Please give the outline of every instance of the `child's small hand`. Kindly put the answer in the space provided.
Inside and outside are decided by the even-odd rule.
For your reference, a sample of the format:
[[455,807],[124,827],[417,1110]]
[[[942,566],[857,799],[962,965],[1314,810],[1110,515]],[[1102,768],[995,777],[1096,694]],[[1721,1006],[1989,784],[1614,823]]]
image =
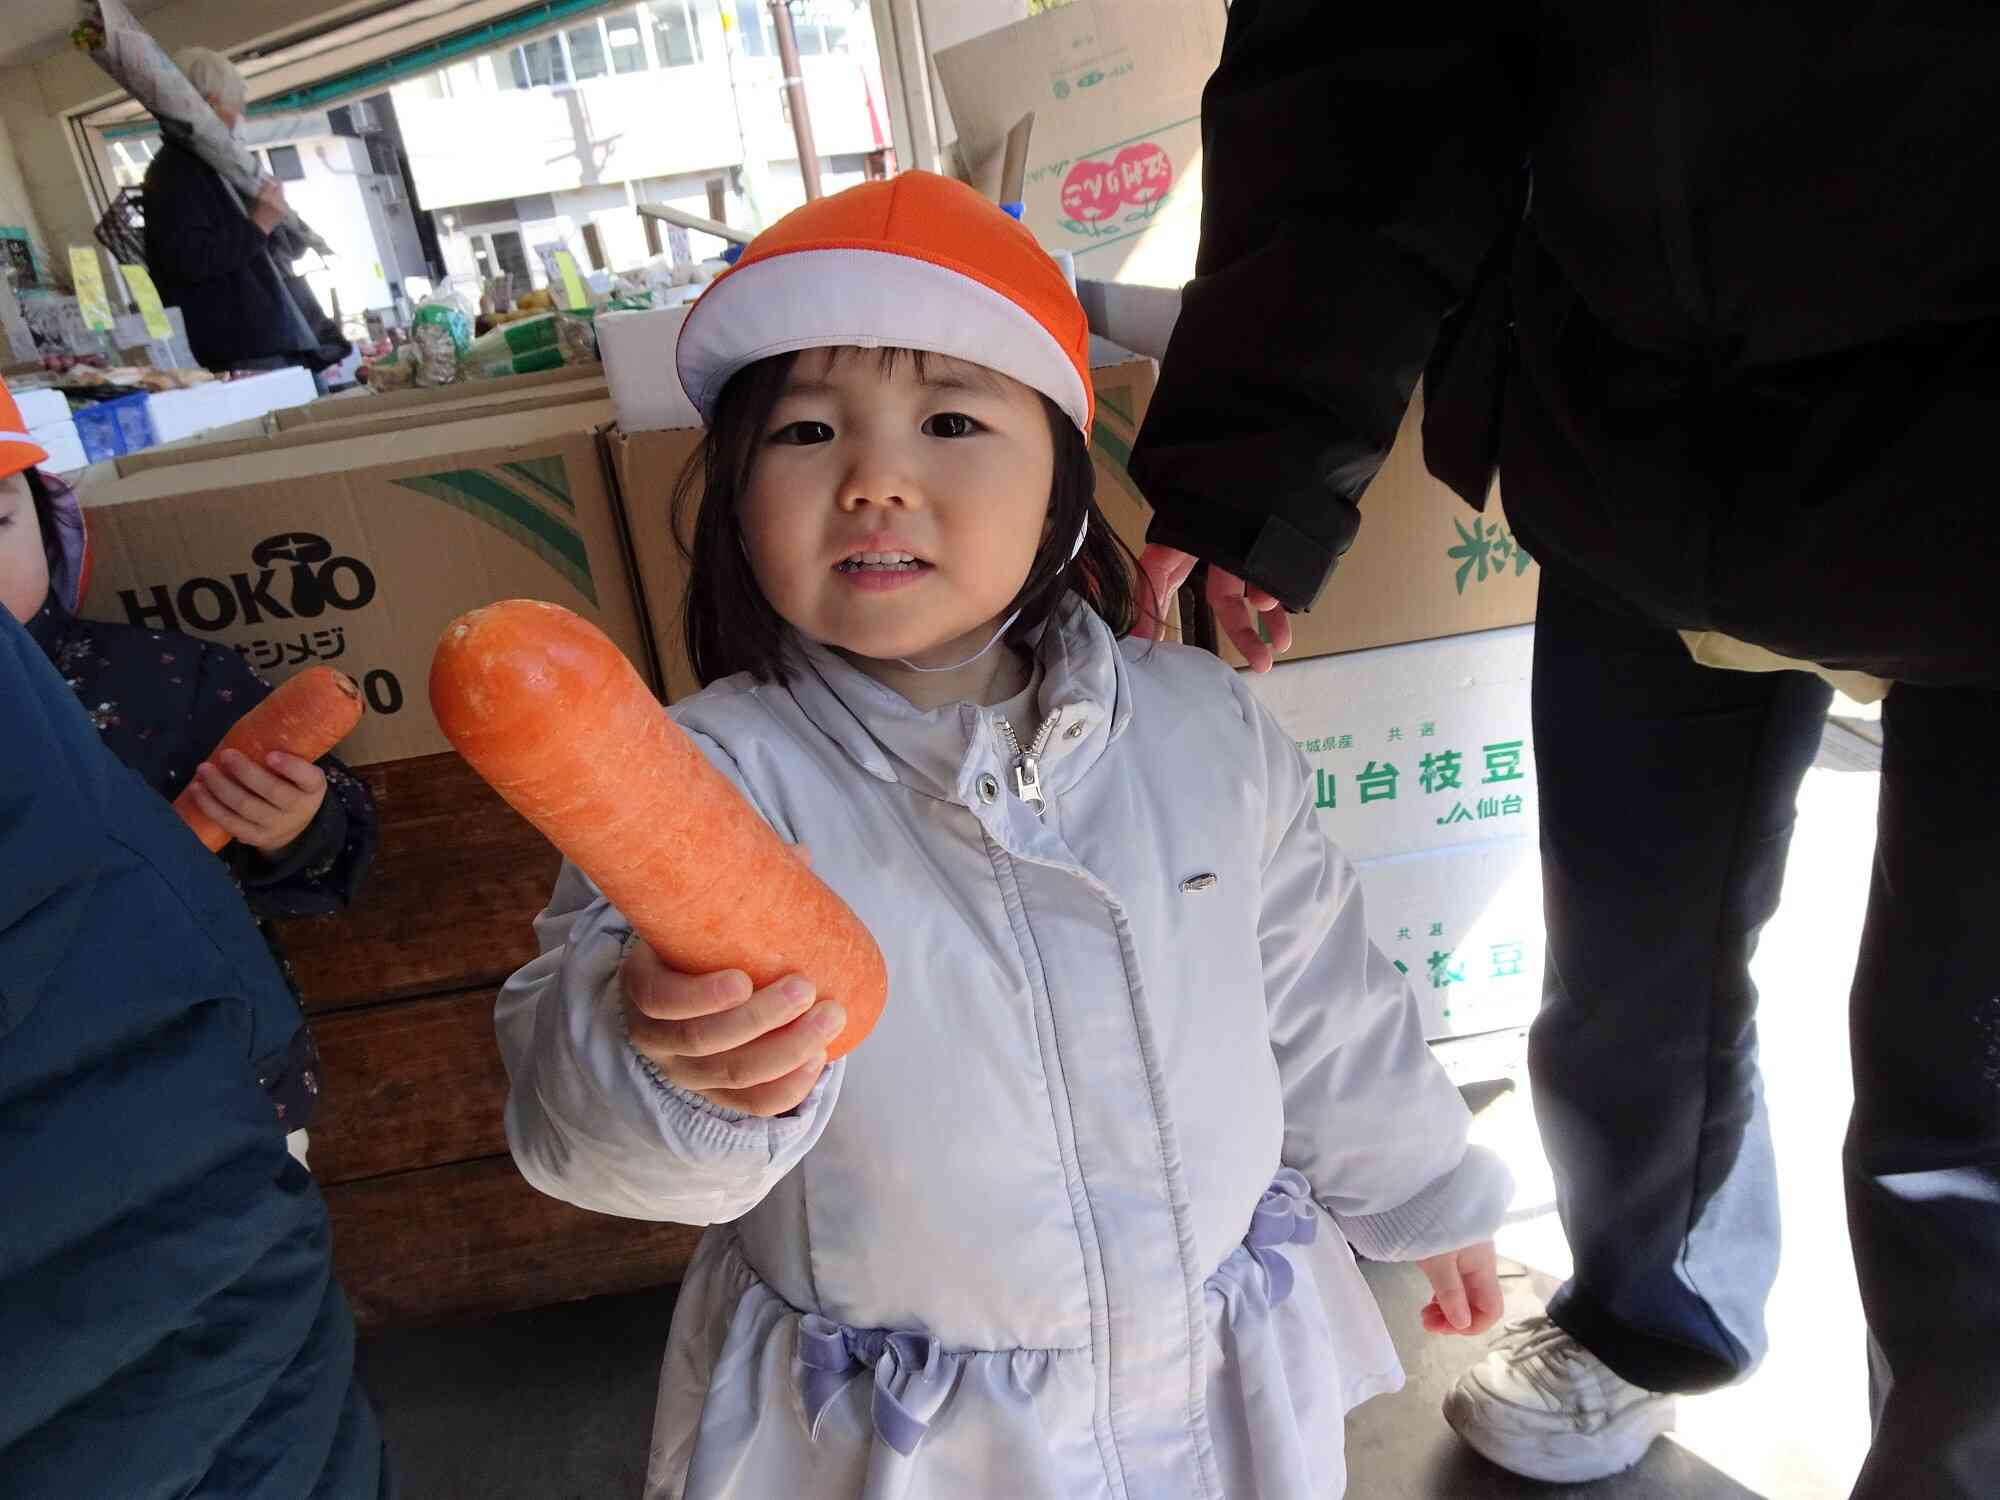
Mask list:
[[1491,1239],[1450,1252],[1420,1260],[1418,1264],[1433,1288],[1434,1299],[1422,1309],[1422,1327],[1432,1333],[1471,1336],[1486,1332],[1501,1318],[1505,1297],[1499,1283],[1496,1251]]
[[754,993],[749,978],[739,970],[689,976],[668,968],[643,941],[633,941],[620,969],[631,1044],[671,1082],[725,1107],[769,1118],[794,1109],[810,1092],[826,1064],[825,1048],[846,1023],[843,1007],[832,1001],[815,1004],[815,988],[801,976],[790,976]]
[[326,775],[313,763],[283,752],[271,752],[262,766],[236,750],[225,750],[214,760],[199,765],[189,791],[196,806],[235,840],[273,857],[291,845],[314,820],[327,794]]

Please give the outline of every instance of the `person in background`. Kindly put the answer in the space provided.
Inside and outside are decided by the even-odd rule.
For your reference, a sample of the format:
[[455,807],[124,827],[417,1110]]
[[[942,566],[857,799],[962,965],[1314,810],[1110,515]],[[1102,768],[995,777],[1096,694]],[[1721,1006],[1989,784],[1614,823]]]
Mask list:
[[0,1164],[0,1488],[7,1496],[202,1500],[389,1500],[395,1489],[374,1414],[354,1377],[354,1321],[331,1273],[326,1206],[274,1120],[259,1064],[295,1031],[298,1011],[224,871],[159,797],[118,764],[41,648],[7,610],[0,616]]
[[[232,724],[271,691],[234,650],[176,633],[77,618],[89,565],[85,514],[69,487],[34,466],[48,456],[22,432],[15,401],[0,382],[0,608],[21,624],[70,688],[107,747],[163,799],[172,800],[192,784],[194,801],[233,837],[221,860],[260,925],[287,981],[291,976],[269,926],[271,919],[331,914],[352,903],[379,842],[377,820],[369,789],[330,755],[316,764],[276,753],[262,766],[233,751],[209,758]],[[311,1033],[295,1000],[295,1027],[258,1065],[277,1117],[291,1133],[305,1130],[317,1106],[320,1079]]]
[[1143,567],[1162,596],[1202,557],[1221,623],[1259,669],[1289,640],[1284,610],[1344,607],[1332,574],[1422,373],[1430,469],[1477,506],[1499,467],[1508,521],[1543,567],[1533,680],[1549,966],[1528,1069],[1576,1269],[1545,1315],[1512,1327],[1446,1399],[1446,1417],[1482,1454],[1524,1476],[1581,1481],[1629,1466],[1673,1420],[1673,1397],[1742,1378],[1766,1350],[1763,1308],[1780,1257],[1776,1178],[1759,1077],[1750,956],[1779,896],[1797,791],[1819,743],[1830,690],[1807,669],[1755,675],[1696,666],[1678,632],[1717,632],[1799,663],[1890,679],[1875,877],[1850,1010],[1855,1099],[1845,1156],[1851,1238],[1869,1330],[1875,1430],[1856,1500],[1991,1500],[2000,1462],[2000,970],[1988,933],[2000,901],[2000,811],[1985,762],[2000,737],[2000,518],[1987,477],[2000,409],[1999,31],[1990,3],[1490,7],[1442,22],[1420,9],[1236,0],[1203,109],[1203,242],[1130,467],[1156,510]]
[[[145,251],[148,269],[165,304],[180,306],[195,361],[213,371],[252,371],[301,366],[316,372],[341,362],[350,350],[337,325],[325,315],[310,287],[274,254],[269,237],[288,211],[283,188],[275,179],[266,182],[255,204],[247,209],[236,192],[196,153],[169,133],[146,173],[143,189]],[[204,48],[188,48],[174,59],[225,125],[240,134],[248,92],[242,75],[226,57]]]

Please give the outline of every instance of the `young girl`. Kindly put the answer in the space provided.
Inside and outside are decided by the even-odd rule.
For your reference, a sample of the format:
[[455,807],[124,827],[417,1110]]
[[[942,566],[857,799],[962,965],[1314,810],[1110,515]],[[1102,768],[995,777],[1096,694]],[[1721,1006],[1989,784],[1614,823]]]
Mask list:
[[681,378],[709,422],[686,623],[703,691],[671,710],[719,768],[852,906],[882,944],[892,981],[886,1012],[859,1050],[828,1066],[841,1000],[792,977],[753,995],[744,975],[670,973],[573,867],[538,924],[544,952],[503,991],[496,1018],[511,1081],[506,1128],[521,1171],[542,1190],[600,1212],[710,1225],[681,1290],[662,1377],[648,1495],[658,1497],[1085,1497],[1298,1500],[1343,1492],[1343,1413],[1402,1380],[1383,1322],[1350,1253],[1422,1261],[1437,1294],[1424,1319],[1435,1332],[1483,1330],[1500,1308],[1490,1240],[1509,1192],[1503,1167],[1466,1143],[1468,1112],[1427,1051],[1404,978],[1368,941],[1354,869],[1323,837],[1297,749],[1212,655],[1130,641],[1130,572],[1092,500],[1088,336],[1081,308],[1028,232],[960,184],[914,172],[809,204],[762,235],[691,311],[678,346]]
[[[107,747],[161,795],[172,799],[193,781],[195,802],[235,839],[223,855],[289,982],[292,977],[269,927],[270,919],[331,913],[351,902],[372,856],[377,839],[374,806],[366,787],[330,756],[316,764],[278,753],[261,766],[233,751],[207,759],[236,720],[271,691],[234,651],[178,634],[76,618],[88,577],[88,538],[84,511],[66,484],[34,467],[48,456],[24,431],[13,398],[0,383],[0,604],[22,623],[76,693]],[[318,1099],[318,1065],[303,1013],[296,1033],[257,1065],[278,1119],[299,1148]]]

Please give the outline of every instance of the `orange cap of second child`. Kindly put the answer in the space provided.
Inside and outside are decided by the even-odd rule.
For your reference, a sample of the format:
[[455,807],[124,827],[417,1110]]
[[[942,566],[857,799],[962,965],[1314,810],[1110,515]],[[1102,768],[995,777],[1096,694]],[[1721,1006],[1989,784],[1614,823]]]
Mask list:
[[34,441],[23,420],[18,405],[5,384],[4,379],[0,379],[0,478],[47,462],[50,456],[41,445]]

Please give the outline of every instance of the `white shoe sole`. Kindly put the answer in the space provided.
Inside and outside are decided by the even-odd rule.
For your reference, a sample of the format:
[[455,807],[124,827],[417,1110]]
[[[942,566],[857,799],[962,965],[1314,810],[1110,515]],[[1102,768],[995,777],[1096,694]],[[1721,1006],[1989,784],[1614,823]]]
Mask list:
[[1443,1414],[1448,1424],[1480,1455],[1501,1468],[1524,1477],[1555,1483],[1582,1483],[1621,1473],[1636,1464],[1660,1436],[1674,1429],[1676,1406],[1673,1401],[1648,1401],[1637,1404],[1594,1434],[1567,1433],[1523,1434],[1500,1431],[1481,1421],[1475,1404],[1455,1388],[1444,1397]]

